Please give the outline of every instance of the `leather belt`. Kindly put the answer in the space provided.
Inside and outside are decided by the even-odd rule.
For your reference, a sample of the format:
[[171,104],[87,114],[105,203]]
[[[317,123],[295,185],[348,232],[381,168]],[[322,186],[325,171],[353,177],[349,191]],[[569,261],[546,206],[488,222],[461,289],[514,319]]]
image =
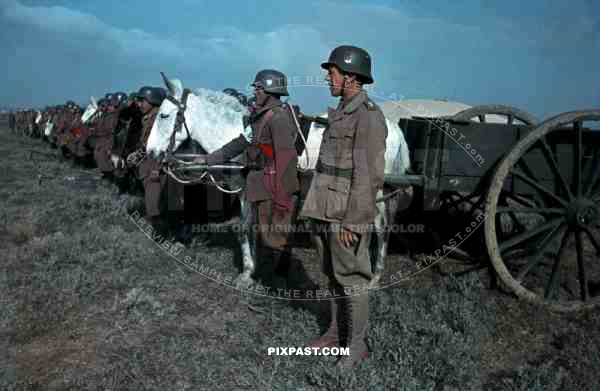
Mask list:
[[351,178],[353,174],[353,168],[344,169],[324,164],[320,161],[317,161],[316,171],[324,174],[338,177]]

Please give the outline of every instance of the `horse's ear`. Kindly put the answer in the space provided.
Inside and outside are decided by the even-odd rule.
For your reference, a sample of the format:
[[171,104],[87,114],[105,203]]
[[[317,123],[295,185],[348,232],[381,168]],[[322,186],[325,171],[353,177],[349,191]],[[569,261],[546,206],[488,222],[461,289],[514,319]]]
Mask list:
[[175,96],[176,94],[176,87],[166,76],[163,72],[160,72],[162,78],[165,85],[171,96]]

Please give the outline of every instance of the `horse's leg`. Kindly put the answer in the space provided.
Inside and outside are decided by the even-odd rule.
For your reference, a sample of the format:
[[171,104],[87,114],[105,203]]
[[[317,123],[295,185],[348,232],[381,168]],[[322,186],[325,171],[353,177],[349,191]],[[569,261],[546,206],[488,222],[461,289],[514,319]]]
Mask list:
[[256,267],[255,260],[255,250],[256,243],[251,239],[253,220],[252,211],[250,203],[246,201],[243,193],[240,197],[240,227],[237,231],[242,257],[242,272],[236,279],[234,284],[247,285],[253,281],[251,276],[254,272]]
[[[379,287],[381,278],[385,268],[385,259],[387,255],[389,237],[388,222],[389,224],[388,215],[388,205],[386,201],[376,202],[376,215],[374,221],[374,232],[377,243],[376,249],[374,275],[370,284],[373,289]],[[383,195],[383,191],[379,190],[376,197],[379,198]]]

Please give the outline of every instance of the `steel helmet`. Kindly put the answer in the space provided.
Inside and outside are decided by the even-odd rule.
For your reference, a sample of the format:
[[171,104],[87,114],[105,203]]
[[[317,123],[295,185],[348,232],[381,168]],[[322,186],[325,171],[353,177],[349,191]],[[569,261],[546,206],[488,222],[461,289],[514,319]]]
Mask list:
[[342,45],[335,48],[331,53],[327,62],[322,63],[321,67],[328,70],[330,66],[334,65],[342,71],[346,73],[357,74],[362,80],[363,84],[369,84],[373,83],[371,58],[367,51],[358,47],[346,45]]
[[110,104],[116,107],[120,107],[121,105],[125,104],[128,98],[127,94],[123,92],[117,92],[115,93],[114,93],[110,102]]
[[261,88],[267,93],[275,95],[284,96],[289,96],[287,88],[287,78],[283,73],[276,70],[269,69],[265,69],[258,72],[252,85],[253,87],[257,88]]
[[135,98],[140,99],[145,99],[151,104],[155,106],[161,106],[162,102],[166,97],[166,92],[163,88],[147,86],[144,86],[135,94]]

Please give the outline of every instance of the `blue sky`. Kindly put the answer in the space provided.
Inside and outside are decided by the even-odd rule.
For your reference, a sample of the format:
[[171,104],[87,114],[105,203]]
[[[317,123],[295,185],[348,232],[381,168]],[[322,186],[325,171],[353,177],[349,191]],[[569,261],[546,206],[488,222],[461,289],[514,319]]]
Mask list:
[[[182,80],[185,86],[218,89],[229,87],[243,89],[260,68],[274,68],[301,79],[323,75],[319,65],[338,44],[351,44],[363,47],[371,53],[374,62],[375,90],[388,97],[393,93],[409,98],[445,98],[473,105],[492,103],[510,104],[529,111],[541,119],[565,111],[600,106],[600,2],[588,0],[523,2],[514,0],[494,1],[296,1],[229,1],[182,0],[178,1],[132,0],[57,1],[0,0],[0,49],[3,54],[0,82],[0,106],[60,104],[70,98],[84,103],[90,95],[99,96],[106,92],[120,90],[130,92],[145,84],[161,85],[160,71]],[[291,90],[293,100],[307,112],[321,111],[334,103],[325,88],[296,87]]]

